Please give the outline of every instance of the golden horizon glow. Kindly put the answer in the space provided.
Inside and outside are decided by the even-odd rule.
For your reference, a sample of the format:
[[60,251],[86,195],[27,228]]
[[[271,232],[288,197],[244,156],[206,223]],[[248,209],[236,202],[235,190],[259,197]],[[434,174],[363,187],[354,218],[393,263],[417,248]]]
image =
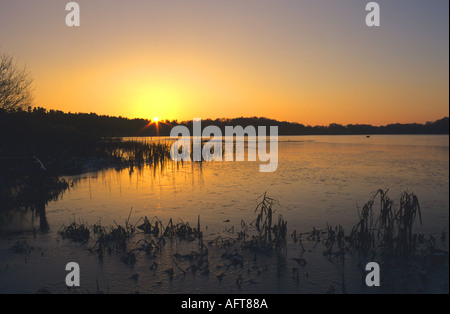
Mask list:
[[423,123],[449,116],[448,1],[385,1],[381,4],[385,17],[380,28],[369,28],[364,24],[365,8],[352,1],[290,1],[250,0],[208,1],[198,0],[144,1],[132,0],[133,6],[122,2],[80,0],[82,19],[80,28],[68,28],[64,22],[64,13],[52,0],[28,1],[24,11],[19,1],[6,0],[0,2],[0,22],[2,29],[12,30],[3,34],[1,50],[17,56],[21,64],[26,64],[34,79],[35,106],[68,112],[93,112],[97,114],[135,118],[163,117],[168,120],[186,121],[195,118],[207,119],[249,117],[261,117],[310,125],[327,125],[331,123],[384,125],[392,123]]

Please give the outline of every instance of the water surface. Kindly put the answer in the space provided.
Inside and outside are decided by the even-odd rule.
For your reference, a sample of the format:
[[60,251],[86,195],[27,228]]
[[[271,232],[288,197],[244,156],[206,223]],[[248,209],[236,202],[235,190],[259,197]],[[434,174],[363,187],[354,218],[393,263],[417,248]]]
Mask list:
[[[37,229],[38,218],[25,213],[0,225],[3,234],[0,239],[0,292],[34,292],[41,287],[64,293],[64,264],[73,260],[83,260],[91,278],[86,285],[94,292],[94,278],[102,278],[114,292],[131,292],[136,288],[119,275],[140,271],[144,274],[149,265],[118,271],[121,262],[110,262],[99,264],[96,257],[80,251],[79,245],[65,241],[61,242],[56,233],[61,225],[75,219],[90,224],[100,222],[104,225],[124,222],[132,210],[131,223],[144,216],[151,218],[156,216],[163,221],[173,218],[196,223],[199,214],[206,235],[219,233],[233,226],[237,228],[242,220],[249,222],[255,219],[254,209],[263,193],[278,199],[277,213],[282,214],[288,222],[289,235],[294,229],[300,232],[323,227],[328,223],[349,228],[357,222],[359,209],[378,189],[389,190],[390,197],[397,201],[404,190],[412,191],[418,196],[422,210],[423,226],[417,226],[417,232],[438,233],[449,226],[449,135],[374,135],[370,137],[353,135],[349,136],[292,136],[279,138],[279,168],[273,173],[259,173],[259,162],[168,162],[163,166],[116,170],[110,169],[68,177],[76,183],[57,200],[48,204],[45,214],[50,230],[33,238],[33,229]],[[329,281],[339,281],[338,275],[324,275],[327,261],[317,261],[310,271],[318,273],[318,279],[310,285],[300,287],[293,284],[267,278],[263,285],[250,285],[244,292],[323,292]],[[145,292],[204,292],[201,286],[207,287],[206,292],[230,292],[230,284],[218,283],[212,275],[205,286],[203,281],[184,282],[177,288],[169,283],[154,284],[151,277],[139,288]],[[23,256],[16,256],[7,249],[18,239],[26,239],[42,250],[41,257],[25,261]],[[361,287],[353,286],[353,292],[361,292]],[[155,139],[142,138],[147,141]]]

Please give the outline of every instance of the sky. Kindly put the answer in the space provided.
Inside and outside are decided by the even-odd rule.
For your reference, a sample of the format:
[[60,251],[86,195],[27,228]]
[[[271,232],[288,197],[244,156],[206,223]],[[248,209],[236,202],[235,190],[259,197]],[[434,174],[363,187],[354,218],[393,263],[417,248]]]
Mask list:
[[15,55],[20,65],[26,65],[34,80],[34,105],[69,112],[86,112],[129,117],[189,120],[195,118],[251,117],[256,116],[311,125],[366,123],[376,125],[433,121],[449,115],[449,0],[379,0],[381,26],[369,27],[365,24],[367,0],[90,0],[79,0],[81,21],[80,27],[68,27],[65,22],[67,0],[0,0],[0,52]]

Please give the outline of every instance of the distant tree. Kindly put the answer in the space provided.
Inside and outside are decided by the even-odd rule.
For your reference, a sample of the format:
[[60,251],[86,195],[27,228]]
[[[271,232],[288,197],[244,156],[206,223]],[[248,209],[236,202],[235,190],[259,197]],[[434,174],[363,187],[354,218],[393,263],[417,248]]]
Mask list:
[[0,57],[0,109],[3,109],[7,111],[15,111],[24,109],[31,105],[32,101],[32,93],[31,89],[32,79],[26,67],[20,68],[17,63],[17,62],[13,56],[6,54],[2,54]]

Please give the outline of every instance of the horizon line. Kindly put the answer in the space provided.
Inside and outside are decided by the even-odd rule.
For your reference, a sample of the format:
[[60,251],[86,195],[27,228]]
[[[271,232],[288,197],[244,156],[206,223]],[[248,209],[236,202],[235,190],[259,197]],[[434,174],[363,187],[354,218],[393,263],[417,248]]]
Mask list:
[[[230,118],[220,117],[222,118],[199,118],[204,121],[209,120],[213,121],[216,120],[225,120],[248,119],[263,119],[270,120],[281,123],[298,124],[302,125],[306,127],[328,127],[331,125],[339,125],[343,126],[356,125],[364,125],[376,127],[383,127],[396,124],[405,125],[415,124],[420,125],[424,125],[428,123],[433,123],[445,119],[449,119],[449,115],[444,115],[443,117],[433,120],[427,120],[425,123],[415,122],[402,123],[398,122],[376,125],[368,123],[350,123],[344,124],[336,122],[329,123],[328,125],[323,124],[321,125],[318,124],[314,125],[302,123],[297,121],[293,122],[285,120],[278,120],[274,118],[270,118],[262,116],[242,116]],[[37,106],[32,107],[30,105],[31,111],[35,110],[44,109],[48,113],[52,111],[58,112],[62,112],[64,114],[82,114],[88,115],[93,114],[102,117],[119,118],[131,120],[142,120],[152,122],[154,118],[132,117],[128,117],[120,115],[114,115],[102,114],[94,112],[74,112],[68,111],[68,112],[58,109],[48,109],[43,107]],[[190,122],[198,118],[193,118],[189,120],[170,119],[166,119],[158,117],[159,122],[168,121],[170,122],[175,121],[180,124]],[[27,110],[22,109],[22,111],[28,112],[28,107]]]

